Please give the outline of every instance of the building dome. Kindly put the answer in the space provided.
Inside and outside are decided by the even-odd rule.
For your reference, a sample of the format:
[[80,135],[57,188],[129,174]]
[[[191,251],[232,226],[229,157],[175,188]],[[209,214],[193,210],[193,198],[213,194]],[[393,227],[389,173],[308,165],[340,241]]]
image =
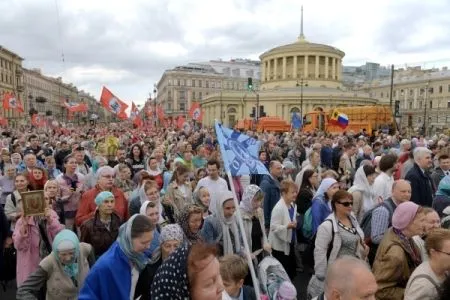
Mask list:
[[329,45],[307,42],[301,32],[297,41],[293,43],[276,47],[267,51],[260,55],[262,72],[261,81],[261,90],[267,90],[279,88],[296,87],[302,79],[312,86],[337,88],[341,86],[342,60],[345,55],[343,51]]

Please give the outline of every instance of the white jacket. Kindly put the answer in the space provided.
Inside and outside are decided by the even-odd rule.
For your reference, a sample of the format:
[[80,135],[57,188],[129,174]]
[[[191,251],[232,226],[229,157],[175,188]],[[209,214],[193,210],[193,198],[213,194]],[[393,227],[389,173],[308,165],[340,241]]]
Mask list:
[[[292,229],[286,228],[291,221],[289,214],[289,209],[285,202],[283,198],[281,198],[274,207],[271,214],[270,229],[269,236],[268,240],[271,245],[272,249],[284,252],[285,255],[289,255],[290,251],[290,245],[292,238]],[[296,217],[297,209],[295,204],[293,202],[294,212],[294,216],[293,220],[296,221]]]

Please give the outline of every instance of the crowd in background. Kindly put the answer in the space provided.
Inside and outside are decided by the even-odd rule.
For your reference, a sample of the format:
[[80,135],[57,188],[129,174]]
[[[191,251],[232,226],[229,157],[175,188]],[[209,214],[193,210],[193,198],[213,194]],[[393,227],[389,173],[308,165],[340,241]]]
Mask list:
[[[450,150],[449,136],[404,138],[379,132],[368,135],[364,132],[333,135],[322,133],[306,134],[299,132],[275,133],[243,132],[263,143],[258,158],[267,168],[269,175],[251,174],[229,178],[226,174],[214,130],[193,124],[191,131],[157,127],[136,128],[113,124],[108,126],[82,127],[76,129],[56,128],[47,131],[25,128],[20,130],[4,129],[1,136],[0,171],[0,223],[1,233],[0,280],[16,279],[18,299],[257,299],[249,267],[257,268],[266,257],[274,257],[289,277],[279,281],[269,299],[296,299],[300,293],[291,282],[300,273],[312,276],[306,289],[308,299],[380,299],[449,299],[450,245]],[[44,190],[45,207],[43,213],[35,216],[24,215],[22,193]],[[239,229],[237,209],[243,222],[244,233]],[[252,261],[245,260],[247,243]]]

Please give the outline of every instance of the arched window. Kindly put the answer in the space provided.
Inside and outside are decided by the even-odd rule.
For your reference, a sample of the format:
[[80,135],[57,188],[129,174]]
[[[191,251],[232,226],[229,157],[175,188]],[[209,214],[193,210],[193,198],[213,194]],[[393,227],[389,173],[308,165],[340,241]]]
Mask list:
[[300,111],[301,110],[297,107],[292,107],[294,108],[291,108],[290,112],[293,113],[299,113]]
[[230,107],[229,109],[228,107],[228,113],[230,114],[234,113],[232,114],[237,113],[236,109],[234,107]]

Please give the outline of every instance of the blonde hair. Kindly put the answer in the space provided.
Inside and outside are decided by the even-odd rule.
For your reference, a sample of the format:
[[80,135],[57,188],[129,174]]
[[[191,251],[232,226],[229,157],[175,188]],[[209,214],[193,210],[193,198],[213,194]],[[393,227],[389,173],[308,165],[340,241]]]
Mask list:
[[234,254],[232,255],[225,255],[219,259],[220,265],[220,273],[223,280],[237,282],[241,280],[245,279],[248,273],[248,266],[245,260],[239,255]]

